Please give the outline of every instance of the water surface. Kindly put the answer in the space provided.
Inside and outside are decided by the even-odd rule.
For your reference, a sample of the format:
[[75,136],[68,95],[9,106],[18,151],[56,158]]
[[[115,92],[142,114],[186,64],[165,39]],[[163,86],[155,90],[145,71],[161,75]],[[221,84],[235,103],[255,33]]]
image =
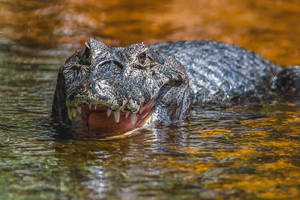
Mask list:
[[51,124],[51,106],[58,68],[73,51],[83,45],[89,37],[94,37],[112,45],[125,45],[143,41],[147,44],[159,41],[205,39],[216,40],[241,45],[251,50],[255,51],[281,65],[299,64],[300,7],[298,1],[264,0],[260,1],[216,0],[209,1],[199,0],[163,0],[158,1],[120,0],[107,1],[53,0],[44,1],[32,0],[0,0],[0,195],[1,199],[138,199],[300,199],[300,104],[298,99],[248,107],[238,107],[226,109],[211,109],[195,108],[191,120],[175,126],[152,130],[145,130],[137,136],[113,141],[104,141],[58,138],[57,131]]

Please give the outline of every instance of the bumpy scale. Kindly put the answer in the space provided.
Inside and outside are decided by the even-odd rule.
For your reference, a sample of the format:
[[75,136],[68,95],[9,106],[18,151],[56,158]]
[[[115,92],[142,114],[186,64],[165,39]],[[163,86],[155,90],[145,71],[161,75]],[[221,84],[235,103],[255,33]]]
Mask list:
[[72,127],[78,126],[83,127],[103,135],[114,135],[123,133],[145,125],[163,125],[176,121],[184,120],[188,115],[192,104],[200,104],[204,106],[230,106],[238,104],[259,103],[275,98],[282,94],[299,95],[300,91],[300,66],[282,68],[254,53],[237,46],[211,41],[189,41],[162,43],[146,46],[142,43],[124,47],[110,47],[95,39],[91,39],[86,44],[86,48],[73,54],[59,70],[53,103],[52,110],[54,120]]

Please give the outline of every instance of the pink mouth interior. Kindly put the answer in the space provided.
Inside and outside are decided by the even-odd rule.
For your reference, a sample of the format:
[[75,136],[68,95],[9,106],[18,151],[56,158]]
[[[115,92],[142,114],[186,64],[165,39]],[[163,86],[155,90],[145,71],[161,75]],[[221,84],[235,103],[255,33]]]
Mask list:
[[129,114],[127,118],[126,117],[126,112],[121,112],[120,110],[120,118],[118,124],[115,120],[113,110],[109,118],[107,115],[107,108],[98,106],[97,107],[96,109],[91,108],[90,110],[88,106],[82,106],[82,112],[81,117],[84,124],[88,126],[89,130],[96,132],[100,134],[105,133],[109,133],[109,135],[121,134],[134,129],[138,127],[142,124],[144,120],[151,112],[153,107],[153,103],[151,103],[146,105],[141,113],[136,113],[136,118],[133,122],[132,124],[131,119],[131,113]]

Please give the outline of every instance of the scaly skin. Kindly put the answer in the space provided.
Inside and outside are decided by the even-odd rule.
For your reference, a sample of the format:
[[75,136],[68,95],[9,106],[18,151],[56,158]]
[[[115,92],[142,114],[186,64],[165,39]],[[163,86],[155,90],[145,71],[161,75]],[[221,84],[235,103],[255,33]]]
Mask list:
[[118,47],[109,47],[97,40],[90,39],[85,49],[74,53],[59,70],[52,110],[54,119],[65,124],[85,128],[94,135],[106,136],[120,134],[148,124],[155,125],[168,124],[172,122],[185,119],[188,115],[192,103],[207,106],[229,106],[238,104],[259,103],[283,94],[298,95],[300,86],[300,66],[284,68],[264,59],[259,55],[239,47],[218,42],[206,41],[193,41],[161,43],[147,46],[141,43],[122,48]]
[[[129,131],[146,123],[159,124],[169,123],[170,121],[183,120],[187,116],[190,106],[188,78],[185,70],[181,64],[173,58],[161,55],[141,44],[132,45],[125,48],[115,48],[109,47],[94,39],[90,39],[90,41],[86,44],[86,48],[73,54],[59,70],[57,85],[54,97],[53,108],[53,115],[55,120],[74,126],[88,127],[89,130],[93,130],[102,134],[114,135]],[[80,114],[76,114],[77,107]]]

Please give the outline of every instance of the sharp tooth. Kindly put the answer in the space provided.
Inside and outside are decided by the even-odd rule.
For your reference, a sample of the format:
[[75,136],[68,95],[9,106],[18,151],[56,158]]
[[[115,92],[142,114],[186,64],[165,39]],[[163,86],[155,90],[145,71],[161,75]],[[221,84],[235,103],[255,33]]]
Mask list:
[[68,116],[69,119],[72,120],[72,114],[70,108],[67,108]]
[[88,105],[90,111],[92,108],[91,104]]
[[107,117],[110,117],[112,110],[111,109],[107,109]]
[[142,114],[145,108],[145,107],[141,105],[140,107],[139,114]]
[[125,118],[127,119],[129,115],[130,112],[128,111],[126,111]]
[[79,105],[77,108],[77,112],[80,116],[81,112],[81,107]]
[[94,110],[97,110],[97,105],[94,105]]
[[72,117],[75,118],[76,118],[77,114],[77,110],[74,108],[71,109]]
[[119,123],[120,117],[120,111],[115,111],[114,114],[114,116],[116,123]]
[[134,113],[132,113],[130,117],[131,119],[131,123],[133,126],[136,120],[136,114]]

